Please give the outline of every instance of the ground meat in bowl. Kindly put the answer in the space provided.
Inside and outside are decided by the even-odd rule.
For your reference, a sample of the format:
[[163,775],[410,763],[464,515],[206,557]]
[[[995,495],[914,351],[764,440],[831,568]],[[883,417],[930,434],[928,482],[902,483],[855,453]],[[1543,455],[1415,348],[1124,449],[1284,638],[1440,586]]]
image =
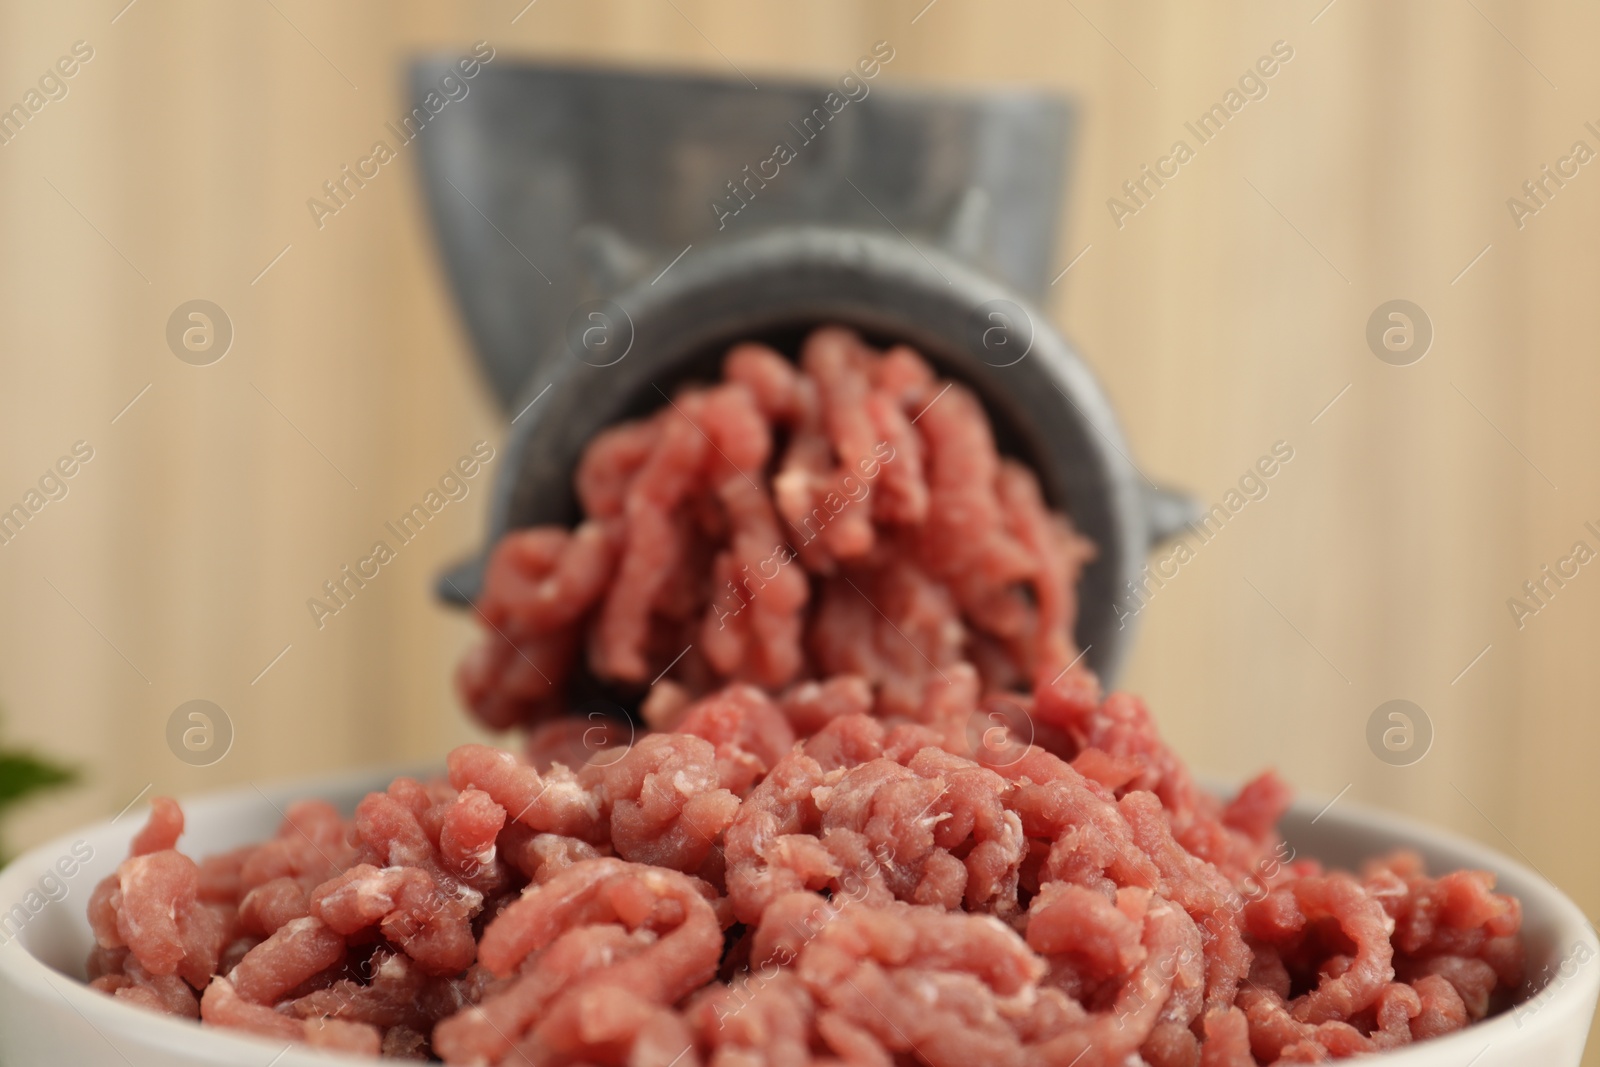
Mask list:
[[[1268,772],[1224,803],[1199,789],[1136,696],[1103,692],[1071,641],[1076,576],[1093,551],[1044,501],[1032,473],[998,454],[981,406],[903,347],[877,352],[847,330],[825,327],[806,340],[795,363],[757,344],[734,347],[718,384],[681,390],[654,416],[609,430],[590,445],[576,479],[586,518],[577,528],[514,531],[495,550],[480,603],[485,638],[460,669],[464,700],[488,726],[527,728],[524,752],[463,745],[438,781],[399,779],[345,817],[315,800],[292,806],[276,839],[197,863],[181,853],[182,811],[158,798],[126,861],[91,896],[93,985],[148,1008],[316,1046],[459,1064],[745,1067],[816,1064],[1215,1067],[1311,1062],[1394,1048],[1458,1029],[1485,1016],[1522,981],[1521,908],[1481,871],[1430,875],[1404,852],[1343,873],[1296,854],[1275,832],[1290,792]],[[569,681],[580,671],[641,694],[645,728],[566,717]]]

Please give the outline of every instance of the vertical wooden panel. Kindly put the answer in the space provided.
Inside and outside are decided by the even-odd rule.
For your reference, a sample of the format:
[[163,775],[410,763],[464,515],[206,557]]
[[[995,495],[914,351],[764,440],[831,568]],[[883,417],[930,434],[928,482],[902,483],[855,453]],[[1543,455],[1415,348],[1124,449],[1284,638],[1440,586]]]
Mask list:
[[[1600,903],[1600,861],[1578,843],[1593,829],[1600,579],[1586,566],[1518,629],[1505,602],[1600,525],[1593,346],[1600,181],[1586,166],[1518,230],[1504,202],[1580,138],[1599,151],[1588,43],[1600,17],[1580,5],[1310,2],[1212,4],[942,0],[759,6],[725,0],[488,0],[464,5],[138,2],[0,8],[1,105],[81,38],[96,56],[0,155],[0,351],[0,504],[9,506],[77,439],[92,441],[96,457],[0,556],[0,689],[6,738],[60,752],[86,769],[86,786],[26,813],[11,829],[23,842],[115,810],[145,787],[184,792],[356,763],[427,758],[468,734],[450,696],[449,671],[473,627],[431,601],[431,577],[478,541],[487,486],[453,506],[320,631],[304,604],[477,439],[500,441],[504,427],[474,374],[421,211],[413,158],[403,153],[318,229],[305,204],[400,113],[404,57],[489,39],[503,58],[521,55],[713,71],[834,77],[880,37],[898,49],[884,80],[925,86],[1027,83],[1072,91],[1083,105],[1057,269],[1084,254],[1051,291],[1051,313],[1082,346],[1119,406],[1144,471],[1216,503],[1277,440],[1293,445],[1294,459],[1150,601],[1127,684],[1147,694],[1168,734],[1201,770],[1234,778],[1272,762],[1310,792],[1410,811],[1521,855],[1593,908]],[[235,748],[215,767],[189,768],[169,754],[162,729],[174,706],[198,696],[221,704],[237,728]],[[194,296],[219,302],[237,330],[232,351],[210,368],[180,364],[162,338],[171,309]],[[1434,724],[1434,748],[1415,767],[1386,766],[1366,748],[1367,716],[1394,696],[1418,702]],[[1428,356],[1409,368],[1381,364],[1363,338],[1372,309],[1398,296],[1421,304],[1436,330]],[[1281,39],[1295,55],[1203,146],[1186,128]],[[1181,138],[1196,156],[1119,226],[1106,203]]]

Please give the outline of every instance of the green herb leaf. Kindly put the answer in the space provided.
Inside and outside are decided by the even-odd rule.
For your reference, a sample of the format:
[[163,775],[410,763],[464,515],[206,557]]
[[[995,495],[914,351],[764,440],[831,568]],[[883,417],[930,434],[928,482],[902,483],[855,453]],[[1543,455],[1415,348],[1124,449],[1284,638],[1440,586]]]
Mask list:
[[35,793],[70,783],[77,777],[73,771],[26,753],[0,751],[0,809],[7,807]]

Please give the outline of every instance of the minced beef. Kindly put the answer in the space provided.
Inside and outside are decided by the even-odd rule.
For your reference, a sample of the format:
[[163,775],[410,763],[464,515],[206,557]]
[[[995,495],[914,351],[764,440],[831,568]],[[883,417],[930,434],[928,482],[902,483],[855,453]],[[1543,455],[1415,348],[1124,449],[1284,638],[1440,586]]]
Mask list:
[[[487,726],[528,728],[525,755],[472,744],[450,752],[446,779],[401,780],[363,800],[350,820],[317,800],[293,805],[276,839],[196,863],[176,850],[184,819],[175,802],[159,797],[127,860],[91,896],[93,986],[152,1009],[316,1046],[457,1064],[799,1067],[809,1064],[1215,1067],[1312,1062],[1391,1048],[1458,1029],[1484,1016],[1522,982],[1521,908],[1482,871],[1427,876],[1416,856],[1399,852],[1347,874],[1297,855],[1275,832],[1290,793],[1269,771],[1225,803],[1199,790],[1135,696],[1103,693],[1071,640],[1077,575],[1094,551],[1043,499],[1032,472],[998,455],[981,406],[903,346],[878,353],[843,328],[813,332],[795,364],[757,344],[735,346],[718,385],[682,390],[654,416],[608,430],[591,444],[575,479],[586,518],[577,528],[514,531],[494,551],[480,604],[486,635],[458,675],[464,702]],[[566,717],[568,685],[579,670],[640,696],[646,729]]]

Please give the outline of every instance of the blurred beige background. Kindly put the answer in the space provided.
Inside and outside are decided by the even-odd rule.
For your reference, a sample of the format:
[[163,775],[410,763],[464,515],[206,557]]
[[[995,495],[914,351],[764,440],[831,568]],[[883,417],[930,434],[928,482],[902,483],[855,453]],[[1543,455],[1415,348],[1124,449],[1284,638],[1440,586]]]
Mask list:
[[[430,598],[435,572],[478,542],[487,495],[483,481],[319,633],[303,603],[478,438],[500,443],[505,427],[476,375],[423,218],[413,156],[390,166],[319,232],[304,202],[401,112],[398,69],[412,52],[489,41],[500,54],[833,79],[880,38],[898,51],[882,80],[913,85],[1031,84],[1071,91],[1083,110],[1060,244],[1051,312],[1108,384],[1144,470],[1215,502],[1279,439],[1296,455],[1255,502],[1151,601],[1126,685],[1148,695],[1169,737],[1203,771],[1234,778],[1274,763],[1307,793],[1407,811],[1521,856],[1594,910],[1600,903],[1595,837],[1600,567],[1585,567],[1519,630],[1505,602],[1600,523],[1596,350],[1600,166],[1585,165],[1519,228],[1506,201],[1600,126],[1599,10],[1577,2],[1278,0],[1222,5],[957,1],[787,4],[702,0],[493,0],[459,5],[149,0],[22,4],[0,6],[0,106],[9,107],[80,40],[94,56],[0,153],[0,507],[10,507],[79,439],[95,456],[0,555],[0,739],[60,755],[84,770],[84,786],[26,810],[8,828],[19,846],[117,811],[145,788],[184,793],[353,765],[431,757],[468,735],[448,678],[474,627]],[[1120,229],[1106,204],[1280,40],[1294,51],[1256,99]],[[195,297],[220,303],[237,331],[227,358],[202,369],[175,360],[162,335],[172,308]],[[196,697],[222,705],[237,729],[231,753],[197,770],[172,757],[162,732],[174,707]],[[1366,746],[1367,716],[1392,697],[1416,701],[1434,723],[1433,749],[1414,767],[1385,766]],[[1380,363],[1363,338],[1373,308],[1394,297],[1416,301],[1434,323],[1432,351],[1408,368]]]

